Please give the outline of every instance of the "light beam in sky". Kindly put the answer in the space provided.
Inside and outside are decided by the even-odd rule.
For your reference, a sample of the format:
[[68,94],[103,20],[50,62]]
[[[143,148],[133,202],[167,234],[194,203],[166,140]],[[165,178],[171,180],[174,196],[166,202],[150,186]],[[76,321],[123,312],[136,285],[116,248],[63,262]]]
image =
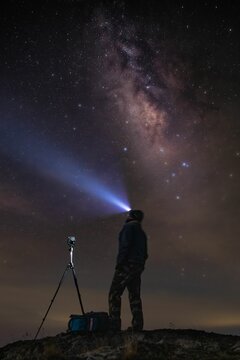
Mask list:
[[[126,194],[123,187],[119,182],[115,181],[115,191],[99,181],[96,173],[96,178],[89,176],[88,171],[82,164],[82,167],[61,151],[56,149],[47,142],[45,138],[41,138],[26,129],[22,124],[14,122],[2,122],[0,136],[1,140],[0,149],[9,156],[15,160],[19,161],[19,160],[44,175],[75,188],[80,191],[83,191],[110,205],[111,209],[106,211],[112,213],[129,211],[130,209]],[[13,133],[18,135],[13,137]],[[14,128],[14,132],[11,130]],[[119,194],[118,196],[115,192]]]

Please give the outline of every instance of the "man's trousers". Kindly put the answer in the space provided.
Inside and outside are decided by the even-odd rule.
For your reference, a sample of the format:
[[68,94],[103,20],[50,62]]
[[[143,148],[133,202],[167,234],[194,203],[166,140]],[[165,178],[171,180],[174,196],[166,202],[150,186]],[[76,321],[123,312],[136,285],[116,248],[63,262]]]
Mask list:
[[141,274],[144,269],[144,265],[135,263],[131,263],[121,267],[116,268],[110,289],[109,296],[109,313],[111,324],[111,328],[114,330],[121,330],[121,297],[126,287],[128,289],[130,306],[132,314],[132,326],[133,330],[143,330],[143,319],[142,304],[140,295],[141,281]]

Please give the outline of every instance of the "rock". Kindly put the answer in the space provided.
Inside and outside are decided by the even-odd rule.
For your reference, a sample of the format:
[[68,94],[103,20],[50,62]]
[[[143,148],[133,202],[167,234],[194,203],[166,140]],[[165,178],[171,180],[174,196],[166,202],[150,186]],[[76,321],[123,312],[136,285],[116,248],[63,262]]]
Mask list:
[[8,345],[0,349],[0,360],[171,360],[240,360],[240,336],[222,335],[193,330],[171,330],[165,329],[163,330],[144,331],[137,333],[130,333],[126,331],[113,335],[105,334],[91,334],[85,335],[66,333],[60,334],[54,337],[49,337],[34,341],[19,341]]

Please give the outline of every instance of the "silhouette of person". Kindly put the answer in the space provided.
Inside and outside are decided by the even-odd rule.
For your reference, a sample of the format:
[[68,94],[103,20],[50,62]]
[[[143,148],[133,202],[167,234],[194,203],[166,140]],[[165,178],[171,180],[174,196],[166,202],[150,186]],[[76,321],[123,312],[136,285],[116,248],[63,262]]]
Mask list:
[[141,226],[144,214],[141,210],[130,210],[125,223],[119,235],[119,246],[115,271],[109,293],[109,306],[110,326],[113,331],[121,331],[121,297],[126,287],[128,289],[130,306],[132,314],[132,325],[131,329],[134,331],[142,331],[144,322],[143,318],[142,303],[140,294],[141,288],[141,275],[144,269],[145,263],[148,256],[147,249],[147,237]]

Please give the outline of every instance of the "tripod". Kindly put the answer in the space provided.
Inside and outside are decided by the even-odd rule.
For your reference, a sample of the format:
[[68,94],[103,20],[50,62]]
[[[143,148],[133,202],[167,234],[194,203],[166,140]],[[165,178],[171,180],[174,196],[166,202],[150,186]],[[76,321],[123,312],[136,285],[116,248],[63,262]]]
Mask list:
[[83,315],[85,314],[82,302],[78,284],[73,262],[73,254],[74,246],[76,241],[75,237],[71,236],[69,236],[67,240],[67,242],[69,249],[70,257],[70,261],[67,266],[61,278],[57,288],[52,299],[43,319],[34,338],[35,341],[41,329],[48,314],[53,303],[62,284],[64,279],[65,274],[71,269],[74,281],[74,282],[77,292],[79,302],[81,309],[81,311]]

